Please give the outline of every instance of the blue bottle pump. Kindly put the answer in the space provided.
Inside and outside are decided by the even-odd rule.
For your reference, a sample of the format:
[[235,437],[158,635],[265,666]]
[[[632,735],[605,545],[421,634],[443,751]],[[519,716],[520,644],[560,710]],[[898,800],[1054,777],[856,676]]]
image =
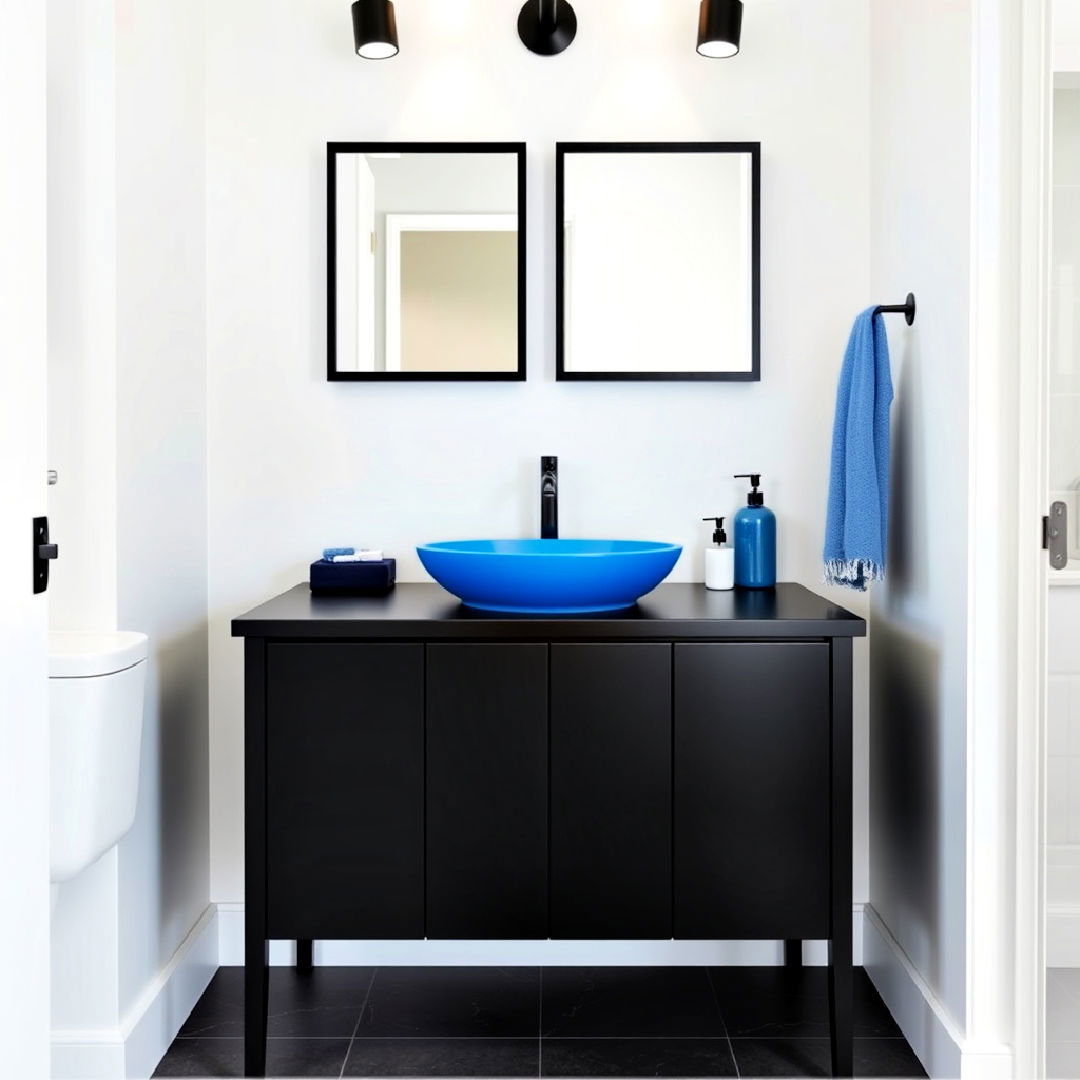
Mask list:
[[761,474],[736,474],[736,478],[746,478],[751,481],[752,491],[748,494],[747,505],[734,515],[735,585],[747,588],[769,588],[776,584],[776,521],[774,513],[764,506],[763,493],[759,491]]

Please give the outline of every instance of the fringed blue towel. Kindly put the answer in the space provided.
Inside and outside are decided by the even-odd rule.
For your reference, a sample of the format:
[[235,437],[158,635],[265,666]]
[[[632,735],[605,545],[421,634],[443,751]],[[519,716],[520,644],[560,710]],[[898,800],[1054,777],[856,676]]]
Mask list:
[[890,410],[893,395],[887,337],[881,316],[870,307],[856,317],[844,358],[838,389],[831,460],[830,486],[824,552],[825,582],[865,591],[870,580],[883,578],[885,573],[889,496]]

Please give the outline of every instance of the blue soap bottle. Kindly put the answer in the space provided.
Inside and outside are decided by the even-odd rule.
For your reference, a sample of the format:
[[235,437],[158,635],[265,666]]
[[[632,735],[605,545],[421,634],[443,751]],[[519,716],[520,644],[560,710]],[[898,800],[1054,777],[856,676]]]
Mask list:
[[737,474],[735,478],[746,478],[751,481],[752,491],[748,494],[747,505],[734,515],[735,585],[747,588],[769,588],[776,584],[776,521],[774,513],[764,506],[763,494],[759,490],[761,474]]

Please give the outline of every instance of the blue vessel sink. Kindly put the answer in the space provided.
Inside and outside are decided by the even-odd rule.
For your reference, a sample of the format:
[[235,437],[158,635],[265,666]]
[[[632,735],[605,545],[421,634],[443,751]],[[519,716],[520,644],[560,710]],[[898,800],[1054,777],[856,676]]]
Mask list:
[[644,541],[551,539],[450,541],[418,546],[417,551],[423,566],[438,583],[469,606],[494,612],[559,615],[605,612],[629,607],[657,586],[671,572],[681,553],[682,545]]

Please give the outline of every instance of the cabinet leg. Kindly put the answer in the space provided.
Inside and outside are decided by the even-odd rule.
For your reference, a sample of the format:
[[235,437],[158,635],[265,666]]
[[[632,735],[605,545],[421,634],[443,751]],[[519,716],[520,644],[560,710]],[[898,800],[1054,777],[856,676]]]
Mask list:
[[265,680],[266,643],[262,638],[248,638],[245,642],[245,876],[246,885],[245,950],[244,1072],[246,1077],[261,1077],[265,1075],[268,991],[267,889],[266,864],[266,719]]
[[264,940],[260,942],[249,940],[247,944],[245,962],[244,1074],[247,1078],[265,1076],[268,993],[268,942]]
[[298,939],[296,942],[296,958],[295,967],[298,972],[311,972],[313,967],[313,941],[310,939]]
[[852,644],[850,638],[832,640],[831,649],[832,685],[831,779],[830,894],[829,991],[831,1014],[831,1043],[833,1076],[848,1078],[853,1076],[852,866]]
[[830,941],[829,993],[831,1016],[831,1047],[833,1076],[847,1078],[853,1077],[853,976],[850,935]]
[[798,939],[785,939],[784,944],[784,964],[786,968],[798,968],[802,967],[802,941]]

